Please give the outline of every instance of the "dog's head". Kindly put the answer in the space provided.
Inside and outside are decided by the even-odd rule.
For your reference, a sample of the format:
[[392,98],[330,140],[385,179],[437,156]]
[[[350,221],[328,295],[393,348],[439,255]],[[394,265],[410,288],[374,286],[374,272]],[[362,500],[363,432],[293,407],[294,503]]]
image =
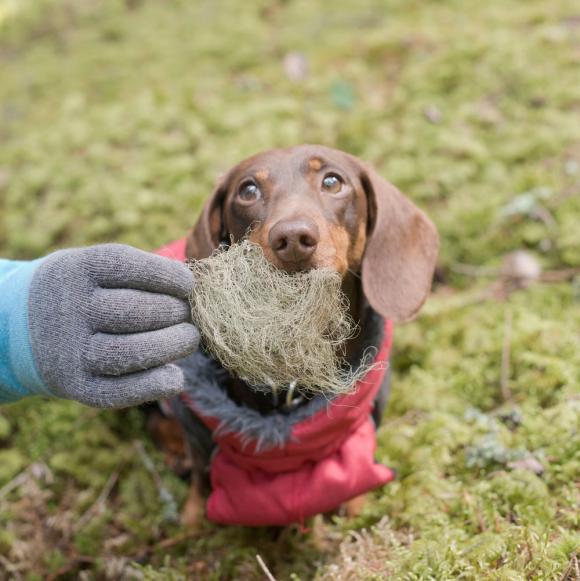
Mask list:
[[269,150],[243,161],[230,170],[218,185],[189,236],[187,247],[188,258],[197,259],[207,257],[223,242],[237,241],[246,236],[262,247],[267,258],[276,266],[290,272],[312,268],[331,267],[344,277],[349,272],[361,275],[363,291],[372,307],[384,317],[397,321],[407,320],[417,313],[429,293],[438,250],[438,233],[429,218],[391,184],[382,178],[368,165],[348,154],[322,146],[303,145],[286,149]]

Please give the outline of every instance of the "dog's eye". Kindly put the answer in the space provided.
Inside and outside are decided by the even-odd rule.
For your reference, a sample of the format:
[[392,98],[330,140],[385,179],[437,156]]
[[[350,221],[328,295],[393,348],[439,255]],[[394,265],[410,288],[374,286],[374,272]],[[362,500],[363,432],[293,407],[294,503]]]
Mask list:
[[343,181],[338,175],[334,174],[327,174],[322,181],[322,186],[325,191],[334,194],[340,192],[342,188]]
[[261,192],[258,186],[253,182],[243,182],[239,188],[238,192],[238,196],[242,201],[247,202],[253,202],[258,200],[261,196]]

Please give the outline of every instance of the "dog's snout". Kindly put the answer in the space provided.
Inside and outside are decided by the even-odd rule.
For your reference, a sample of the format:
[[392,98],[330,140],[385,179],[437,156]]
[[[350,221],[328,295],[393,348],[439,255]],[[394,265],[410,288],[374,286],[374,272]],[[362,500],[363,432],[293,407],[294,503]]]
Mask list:
[[316,224],[309,220],[298,220],[294,221],[280,221],[271,228],[269,235],[269,242],[270,246],[278,258],[285,263],[305,263],[313,254],[320,240],[320,233]]

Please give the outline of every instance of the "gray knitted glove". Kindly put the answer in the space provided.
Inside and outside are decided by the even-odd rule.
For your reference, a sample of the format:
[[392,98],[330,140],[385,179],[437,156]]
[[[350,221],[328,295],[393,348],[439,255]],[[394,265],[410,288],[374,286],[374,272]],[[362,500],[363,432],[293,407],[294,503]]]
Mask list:
[[29,328],[33,354],[41,377],[52,394],[96,407],[122,407],[173,396],[184,388],[182,370],[170,363],[196,350],[200,336],[191,322],[187,298],[193,287],[193,277],[186,265],[123,245],[109,244],[80,249],[58,251],[42,261],[32,277],[29,299]]

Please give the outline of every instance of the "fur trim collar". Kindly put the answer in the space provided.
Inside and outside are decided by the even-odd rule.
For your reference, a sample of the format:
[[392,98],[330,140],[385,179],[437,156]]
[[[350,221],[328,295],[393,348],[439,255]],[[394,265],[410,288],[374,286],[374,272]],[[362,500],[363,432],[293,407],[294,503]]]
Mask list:
[[[229,397],[225,388],[229,373],[201,349],[195,353],[181,360],[179,364],[184,373],[186,388],[181,397],[183,403],[205,417],[219,418],[219,424],[215,432],[216,436],[231,433],[241,433],[244,443],[255,442],[256,451],[261,452],[269,449],[281,447],[290,439],[293,427],[298,423],[305,420],[327,406],[335,398],[327,398],[321,395],[315,396],[288,412],[273,412],[265,415],[244,405],[239,405]],[[368,305],[360,327],[365,331],[362,340],[362,348],[355,361],[348,361],[354,367],[360,366],[364,357],[368,355],[370,349],[378,350],[383,340],[383,319]]]

